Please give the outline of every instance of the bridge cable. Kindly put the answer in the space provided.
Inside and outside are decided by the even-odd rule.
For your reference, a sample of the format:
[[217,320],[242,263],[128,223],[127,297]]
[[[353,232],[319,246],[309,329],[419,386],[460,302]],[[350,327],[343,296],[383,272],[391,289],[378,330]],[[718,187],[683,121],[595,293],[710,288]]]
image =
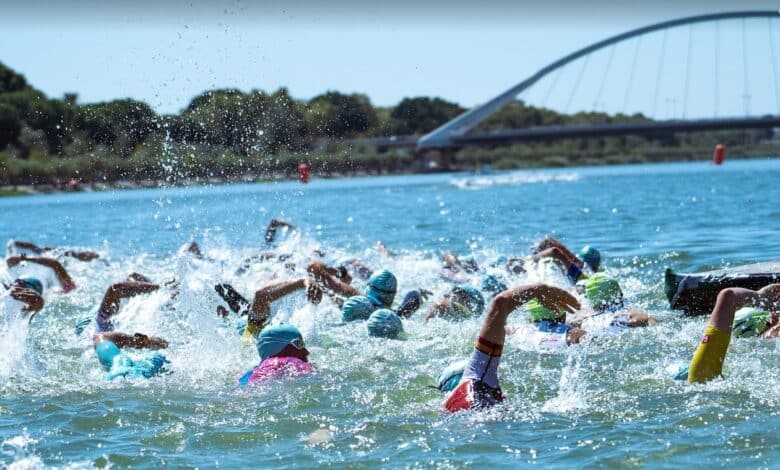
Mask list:
[[662,74],[664,62],[667,38],[667,34],[668,30],[664,28],[661,48],[659,56],[659,63],[657,69],[656,85],[651,116],[654,120],[656,116],[657,105],[659,93]]
[[715,48],[714,63],[715,67],[714,74],[714,87],[713,106],[714,106],[713,115],[717,119],[719,110],[719,62],[720,40],[720,21],[715,21]]
[[625,116],[626,112],[634,77],[641,44],[642,36],[639,36],[637,39],[634,51],[634,56],[632,62],[632,67],[630,71],[628,82],[624,98],[624,99],[622,112]]
[[778,93],[777,78],[777,69],[775,50],[774,41],[773,26],[773,22],[771,18],[767,18],[767,24],[769,32],[770,44],[770,48],[774,89],[775,98],[777,107],[777,112],[780,116],[780,93]]
[[746,22],[744,17],[741,22],[742,30],[742,37],[743,59],[743,69],[744,73],[743,80],[743,88],[744,90],[743,95],[745,110],[745,115],[747,118],[750,114],[750,96],[748,93],[748,88],[749,76],[747,54],[746,29]]
[[562,68],[559,68],[556,73],[548,90],[544,97],[542,102],[542,106],[543,108],[547,108],[547,103],[550,95],[554,88],[555,88],[560,77],[562,72]]
[[[613,44],[610,49],[607,64],[605,70],[604,76],[599,86],[596,97],[593,104],[593,111],[596,112],[598,104],[601,99],[606,82],[610,72],[614,54],[617,46],[616,44]],[[606,113],[606,106],[605,111]]]
[[687,109],[688,97],[690,82],[690,73],[693,49],[693,25],[690,25],[689,28],[688,43],[686,63],[685,79],[684,83],[683,102],[682,114],[681,115],[682,119],[685,119],[687,115]]
[[568,114],[572,102],[575,95],[578,90],[580,83],[581,85],[582,78],[587,67],[591,54],[587,54],[584,59],[582,67],[581,67],[576,81],[568,99],[567,104],[565,109],[565,113]]

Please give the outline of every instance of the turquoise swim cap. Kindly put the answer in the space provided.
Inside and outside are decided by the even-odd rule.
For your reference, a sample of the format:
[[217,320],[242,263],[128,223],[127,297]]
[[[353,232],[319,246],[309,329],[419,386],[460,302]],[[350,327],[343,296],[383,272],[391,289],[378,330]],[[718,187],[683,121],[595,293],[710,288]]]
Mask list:
[[755,337],[760,335],[767,327],[771,320],[771,313],[754,307],[746,307],[738,310],[735,313],[732,329],[734,336],[741,337]]
[[481,280],[481,289],[492,294],[496,294],[504,291],[508,288],[506,284],[496,276],[488,274],[483,276]]
[[31,289],[35,291],[40,295],[44,294],[43,293],[43,284],[38,278],[30,276],[24,276],[26,277],[21,277],[16,280],[21,282],[25,288]]
[[462,360],[454,363],[445,368],[437,380],[437,388],[443,392],[449,392],[455,389],[461,380],[468,361],[466,360]]
[[605,273],[599,272],[581,282],[585,285],[585,293],[587,298],[595,309],[602,309],[622,305],[622,291],[617,280]]
[[472,286],[463,284],[453,287],[451,294],[459,298],[459,302],[466,305],[474,316],[479,316],[484,312],[485,304],[484,298],[480,292]]
[[596,249],[589,245],[583,247],[578,256],[590,269],[594,272],[598,271],[600,264],[600,252]]
[[547,308],[535,299],[531,299],[522,306],[527,311],[529,318],[532,322],[539,322],[544,320],[553,321],[565,321],[566,316],[566,312],[555,312]]
[[386,307],[391,307],[396,293],[397,285],[396,277],[389,271],[385,269],[373,274],[368,280],[365,291],[365,295],[377,304]]
[[103,340],[95,346],[95,351],[98,357],[100,363],[106,370],[112,367],[114,358],[121,354],[121,350],[113,341]]
[[347,299],[344,303],[342,309],[342,319],[344,322],[348,322],[360,320],[366,320],[379,306],[372,302],[368,297],[362,296],[354,296]]
[[389,309],[380,309],[372,313],[367,322],[368,333],[370,336],[396,339],[403,331],[402,322],[396,313]]
[[258,352],[262,360],[276,355],[289,345],[292,345],[301,350],[304,346],[303,337],[299,330],[293,325],[284,324],[265,327],[258,336],[257,345]]

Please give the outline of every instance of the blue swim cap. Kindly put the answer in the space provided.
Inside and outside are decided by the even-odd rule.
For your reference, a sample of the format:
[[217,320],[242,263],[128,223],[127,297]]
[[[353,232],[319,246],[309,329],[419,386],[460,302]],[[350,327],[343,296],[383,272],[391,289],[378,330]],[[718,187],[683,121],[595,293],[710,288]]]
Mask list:
[[30,276],[24,276],[26,277],[21,277],[16,280],[21,282],[25,288],[31,289],[35,291],[40,295],[44,294],[43,293],[43,284],[38,278]]
[[454,287],[451,291],[452,295],[457,296],[462,304],[466,305],[474,316],[479,316],[484,312],[485,302],[484,298],[478,290],[469,285],[460,285]]
[[461,380],[468,361],[466,360],[462,360],[451,364],[443,370],[437,381],[437,388],[443,392],[449,392],[455,389]]
[[492,294],[496,294],[503,291],[507,290],[507,285],[501,280],[496,276],[487,274],[483,276],[481,280],[481,289]]
[[348,322],[368,319],[371,314],[380,307],[367,297],[363,296],[354,296],[347,299],[344,303],[342,309],[342,319],[344,322]]
[[600,252],[596,249],[589,245],[585,245],[581,250],[579,254],[579,258],[594,272],[598,271],[600,264]]
[[392,305],[396,293],[397,285],[396,277],[389,271],[384,269],[373,274],[368,280],[365,291],[365,295],[370,299],[381,306],[388,307]]
[[257,344],[257,349],[262,361],[276,355],[289,345],[292,345],[301,350],[304,346],[302,335],[295,326],[287,324],[281,324],[264,328],[258,337]]
[[104,368],[108,369],[112,367],[114,358],[121,354],[121,351],[117,345],[111,341],[103,340],[95,346],[95,351],[98,357],[99,362]]
[[402,322],[396,313],[388,309],[380,309],[371,314],[367,322],[368,334],[371,336],[395,339],[403,332]]

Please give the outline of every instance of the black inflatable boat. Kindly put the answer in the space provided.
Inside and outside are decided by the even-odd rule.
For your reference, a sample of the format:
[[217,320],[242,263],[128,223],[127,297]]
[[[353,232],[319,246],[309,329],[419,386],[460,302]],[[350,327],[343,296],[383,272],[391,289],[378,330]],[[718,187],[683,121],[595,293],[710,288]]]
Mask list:
[[780,261],[774,261],[747,265],[731,268],[691,274],[674,273],[670,268],[665,271],[665,293],[672,309],[682,310],[686,315],[702,315],[709,314],[714,306],[718,293],[723,289],[729,287],[739,287],[751,289],[759,289],[769,284],[780,282]]

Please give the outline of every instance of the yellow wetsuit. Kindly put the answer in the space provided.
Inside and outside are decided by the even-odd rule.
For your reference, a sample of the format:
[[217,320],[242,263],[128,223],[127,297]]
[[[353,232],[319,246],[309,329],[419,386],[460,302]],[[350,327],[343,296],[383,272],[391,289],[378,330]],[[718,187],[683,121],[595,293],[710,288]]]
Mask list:
[[731,332],[725,332],[711,325],[707,325],[701,342],[697,348],[690,364],[688,376],[688,383],[704,383],[721,375],[723,363],[726,355],[731,336]]

